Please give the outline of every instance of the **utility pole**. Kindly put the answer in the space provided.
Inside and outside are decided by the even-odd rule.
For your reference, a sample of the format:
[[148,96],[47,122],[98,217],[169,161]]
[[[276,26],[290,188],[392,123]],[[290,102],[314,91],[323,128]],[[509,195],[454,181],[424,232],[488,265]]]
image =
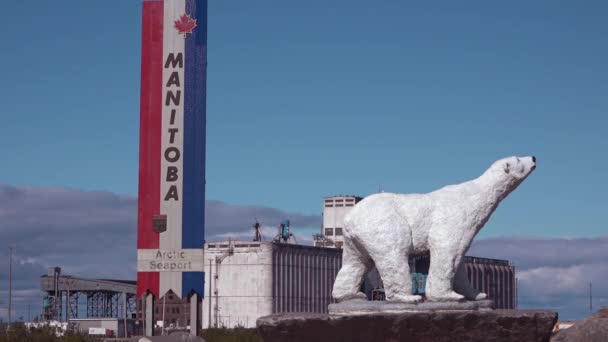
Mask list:
[[30,304],[27,305],[28,317],[28,322],[31,322],[30,309]]
[[123,302],[124,324],[124,337],[126,338],[128,337],[127,322],[127,295],[124,291],[122,294],[123,298]]
[[8,305],[8,326],[10,329],[12,310],[12,259],[13,247],[9,245],[9,276]]
[[208,325],[208,329],[212,329],[211,328],[212,302],[211,303],[212,297],[211,293],[212,285],[212,259],[209,259],[210,266],[209,269],[209,289],[208,293],[209,313],[208,319],[209,319]]
[[592,284],[590,281],[589,286],[589,304],[590,314],[594,313],[593,312],[592,303]]
[[515,285],[516,283],[515,290],[515,309],[518,309],[518,279],[516,276],[515,281]]
[[68,279],[67,284],[66,309],[66,321],[69,325],[70,307],[70,282]]
[[165,292],[165,295],[163,296],[162,313],[162,318],[163,324],[161,332],[161,335],[165,335],[165,305],[166,297],[167,297]]

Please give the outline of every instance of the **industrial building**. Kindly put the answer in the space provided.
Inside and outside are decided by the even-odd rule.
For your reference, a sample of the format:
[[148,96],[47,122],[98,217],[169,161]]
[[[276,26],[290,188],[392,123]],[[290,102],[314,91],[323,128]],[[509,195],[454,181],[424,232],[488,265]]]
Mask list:
[[[292,239],[276,239],[272,242],[252,241],[227,241],[206,243],[204,247],[205,268],[204,291],[205,295],[201,305],[203,328],[216,327],[255,327],[256,318],[275,313],[304,312],[325,313],[332,300],[331,294],[335,278],[341,266],[343,235],[343,217],[363,198],[356,196],[335,196],[324,198],[322,237],[315,235],[315,246],[294,245]],[[129,333],[141,329],[142,313],[142,300],[135,300],[136,284],[132,281],[95,279],[88,279],[62,275],[59,268],[50,268],[48,274],[41,277],[41,289],[47,293],[45,297],[45,318],[51,320],[67,320],[78,325],[80,330],[95,326],[115,330],[115,336],[123,336],[125,325]],[[505,309],[516,308],[517,293],[514,268],[508,261],[467,256],[464,261],[469,280],[476,289],[486,293],[495,302],[496,308]],[[170,292],[164,297],[155,301],[153,313],[155,325],[174,328],[187,328],[190,324],[190,302]],[[415,275],[418,293],[424,294],[424,283],[430,260],[428,255],[414,257],[410,261],[411,270]],[[373,271],[367,276],[362,290],[371,298],[371,291],[382,292],[382,282],[377,273]],[[278,236],[290,235],[287,222]],[[79,303],[86,299],[86,311],[79,307]]]
[[342,250],[282,243],[239,241],[225,241],[205,244],[206,277],[205,282],[205,296],[203,300],[203,328],[214,327],[255,327],[256,318],[274,313],[301,312],[325,312],[332,299],[331,294],[335,278],[341,266]]
[[313,236],[315,246],[319,247],[342,248],[344,241],[343,229],[344,225],[344,217],[354,206],[356,204],[363,199],[361,196],[340,195],[338,196],[325,197],[323,200],[323,221],[321,231],[321,233]]
[[190,325],[190,319],[189,315],[190,311],[190,303],[187,298],[179,298],[173,291],[169,291],[166,295],[159,300],[156,301],[154,309],[155,320],[157,323],[162,322],[162,326],[166,327],[183,328]]
[[490,259],[477,257],[465,256],[465,266],[467,271],[469,282],[479,291],[486,293],[494,302],[497,309],[513,309],[517,308],[517,283],[515,275],[515,267],[507,260]]
[[[362,198],[358,196],[332,196],[323,199],[323,224],[321,234],[315,235],[315,246],[296,245],[290,236],[288,219],[282,223],[279,234],[272,242],[254,241],[233,241],[209,242],[204,245],[204,298],[201,304],[203,328],[216,327],[255,327],[256,318],[275,313],[303,312],[324,313],[332,301],[331,293],[336,276],[341,267],[344,217]],[[60,268],[53,268],[41,278],[41,289],[47,293],[45,300],[45,318],[59,320],[68,319],[84,328],[98,326],[121,330],[141,329],[142,313],[142,300],[135,300],[136,284],[132,281],[89,279],[60,275]],[[486,293],[495,302],[496,308],[511,309],[516,307],[517,292],[514,268],[508,261],[467,256],[464,261],[469,280],[476,289]],[[174,328],[187,328],[190,324],[190,302],[170,291],[166,296],[155,301],[153,311],[155,325]],[[424,284],[428,271],[430,259],[428,255],[411,258],[409,262],[416,282],[416,291],[424,295]],[[382,282],[377,273],[373,271],[367,277],[362,289],[371,297],[371,292],[382,293]],[[86,314],[82,318],[78,304],[86,297]],[[134,318],[125,324],[118,321]],[[123,331],[116,331],[116,336],[121,336]]]
[[[202,303],[203,328],[216,327],[255,327],[256,318],[274,313],[304,312],[325,313],[332,300],[331,294],[336,275],[341,267],[342,250],[338,248],[325,248],[284,243],[251,241],[225,241],[206,243],[205,248],[205,296]],[[60,275],[58,268],[52,268],[47,275],[41,276],[41,289],[47,293],[45,300],[45,319],[68,320],[81,330],[93,327],[116,329],[115,336],[123,336],[125,317],[128,333],[141,330],[141,300],[135,301],[136,284],[131,281],[89,279]],[[472,285],[489,296],[495,302],[496,308],[511,309],[516,307],[517,292],[513,268],[508,261],[466,256],[465,266]],[[154,310],[154,321],[159,326],[174,328],[187,328],[190,324],[190,305],[187,299],[182,299],[170,291],[165,297],[155,301]],[[428,274],[429,255],[410,259],[411,271],[419,275]],[[382,280],[372,270],[366,280],[363,290],[371,297],[371,290],[382,291]],[[127,298],[127,318],[123,312],[123,298]],[[86,310],[77,305],[86,297]],[[424,282],[417,286],[423,295]]]
[[[225,241],[205,244],[205,297],[202,304],[203,328],[214,327],[254,327],[256,318],[275,313],[304,312],[325,313],[332,300],[331,294],[336,275],[341,267],[342,250],[338,248],[324,248],[283,243],[240,241]],[[516,307],[516,287],[513,267],[508,261],[466,256],[465,264],[471,284],[479,290],[486,293],[495,303],[497,309],[510,309]],[[420,256],[410,260],[413,273],[428,275],[429,256]],[[381,280],[374,285],[368,278],[366,287],[373,289],[382,287]],[[424,283],[420,287],[423,295]]]
[[[178,297],[173,291],[169,291],[167,294],[159,299],[155,300],[153,312],[154,318],[154,323],[157,328],[174,329],[184,329],[190,327],[190,303],[188,299]],[[143,306],[143,302],[140,298],[137,302],[137,320],[143,322],[143,314],[142,310]]]

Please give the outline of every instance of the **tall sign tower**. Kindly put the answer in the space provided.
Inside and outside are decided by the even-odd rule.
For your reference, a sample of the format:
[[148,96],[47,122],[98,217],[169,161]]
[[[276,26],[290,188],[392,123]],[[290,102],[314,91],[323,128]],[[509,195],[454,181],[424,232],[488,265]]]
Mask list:
[[204,239],[206,106],[207,28],[207,0],[143,0],[142,32],[139,185],[137,250],[138,248],[138,298],[145,298],[144,323],[146,335],[151,336],[153,331],[154,300],[162,297],[169,291],[182,298],[189,298],[191,303],[191,331],[195,333],[200,323],[198,310],[204,287],[204,272],[203,253]]

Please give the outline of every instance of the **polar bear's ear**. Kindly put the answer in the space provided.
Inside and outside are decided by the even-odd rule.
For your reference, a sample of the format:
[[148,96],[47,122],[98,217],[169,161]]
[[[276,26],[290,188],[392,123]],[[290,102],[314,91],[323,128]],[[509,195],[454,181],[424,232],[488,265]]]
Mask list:
[[510,171],[511,166],[509,162],[505,162],[504,166],[503,167],[505,173],[509,173]]

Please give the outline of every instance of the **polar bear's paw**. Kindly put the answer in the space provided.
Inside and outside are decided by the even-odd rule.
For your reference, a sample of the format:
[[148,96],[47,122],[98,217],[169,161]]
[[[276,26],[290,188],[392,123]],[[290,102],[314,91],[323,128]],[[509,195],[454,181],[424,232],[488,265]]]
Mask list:
[[349,299],[363,299],[367,300],[367,295],[365,293],[361,292],[358,292]]
[[465,301],[465,297],[453,291],[450,292],[438,295],[434,295],[430,296],[427,294],[427,299],[431,301],[443,302],[450,301]]
[[386,298],[387,301],[392,302],[412,303],[416,303],[422,301],[422,297],[418,295],[401,295],[397,294],[390,297],[391,298]]
[[337,302],[341,302],[353,300],[367,300],[367,296],[364,293],[360,292],[356,292],[358,293],[348,294],[338,296],[334,293],[333,295]]
[[473,299],[476,300],[484,300],[488,298],[487,294],[485,293],[480,293]]

